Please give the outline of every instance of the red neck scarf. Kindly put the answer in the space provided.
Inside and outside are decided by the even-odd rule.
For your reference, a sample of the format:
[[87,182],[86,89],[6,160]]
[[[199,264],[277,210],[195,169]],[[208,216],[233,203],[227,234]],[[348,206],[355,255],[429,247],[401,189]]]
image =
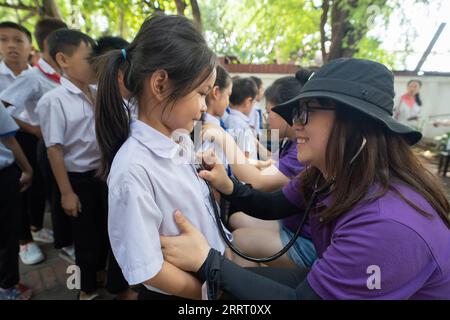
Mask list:
[[57,83],[60,84],[61,80],[61,76],[57,73],[52,73],[52,74],[45,72],[41,66],[40,67],[39,63],[36,63],[35,66],[36,67],[42,72],[45,76],[46,77],[52,81]]

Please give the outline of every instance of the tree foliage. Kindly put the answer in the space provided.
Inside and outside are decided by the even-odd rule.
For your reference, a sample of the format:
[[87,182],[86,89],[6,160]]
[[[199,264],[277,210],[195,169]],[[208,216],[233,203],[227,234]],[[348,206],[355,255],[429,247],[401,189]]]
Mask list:
[[[93,1],[77,0],[0,0],[0,19],[18,21],[31,29],[38,17],[46,15],[55,16],[61,15],[71,27],[81,29],[95,38],[105,34],[122,36],[128,40],[132,39],[147,16],[154,12],[160,12],[185,15],[193,19],[199,29],[203,31],[211,47],[220,55],[234,56],[242,62],[265,63],[295,63],[305,65],[317,65],[332,59],[351,56],[374,59],[391,66],[402,59],[401,55],[389,53],[380,48],[382,39],[370,33],[374,27],[387,26],[392,11],[401,7],[401,0],[199,0],[157,0],[97,0]],[[414,0],[423,3],[429,0]]]

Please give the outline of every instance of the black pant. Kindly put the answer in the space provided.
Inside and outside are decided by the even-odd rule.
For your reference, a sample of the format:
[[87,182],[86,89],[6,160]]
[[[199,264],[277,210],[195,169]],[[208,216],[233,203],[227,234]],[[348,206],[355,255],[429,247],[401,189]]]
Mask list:
[[164,294],[149,290],[144,285],[140,285],[139,290],[138,296],[138,300],[184,300],[188,301],[189,299],[182,298],[177,296],[169,295]]
[[54,236],[54,245],[56,249],[72,245],[73,244],[72,229],[70,217],[65,214],[61,206],[61,197],[59,189],[51,168],[47,155],[47,148],[46,148],[43,140],[39,140],[37,148],[37,159],[40,170],[43,174],[44,178],[44,183],[48,202],[49,200]]
[[13,164],[6,168],[0,170],[0,288],[6,289],[16,285],[19,281],[19,267],[18,263],[19,241],[19,227],[20,201],[21,195],[19,191],[19,186],[20,170]]
[[20,240],[28,241],[33,239],[30,232],[30,226],[34,226],[38,229],[42,228],[45,210],[46,199],[44,179],[37,161],[37,152],[38,138],[31,134],[19,130],[15,136],[29,162],[33,169],[33,180],[31,186],[25,192],[21,193],[22,201],[21,199],[22,205],[20,217]]
[[109,244],[107,232],[107,187],[105,183],[94,177],[95,172],[88,172],[86,173],[69,173],[70,182],[74,191],[79,198],[82,208],[82,210],[75,219],[71,217],[76,259],[76,264],[80,267],[81,275],[81,290],[85,292],[90,293],[97,289],[97,271],[105,270]]
[[106,289],[113,294],[118,294],[123,292],[128,289],[129,285],[125,279],[121,270],[111,250],[109,250],[108,263],[108,269]]

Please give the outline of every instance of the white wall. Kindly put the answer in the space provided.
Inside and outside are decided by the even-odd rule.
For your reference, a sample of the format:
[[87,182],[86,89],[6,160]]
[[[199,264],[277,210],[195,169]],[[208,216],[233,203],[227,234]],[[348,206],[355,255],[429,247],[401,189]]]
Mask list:
[[[422,80],[421,97],[423,103],[421,121],[422,131],[425,137],[431,139],[436,136],[450,131],[450,127],[441,127],[435,128],[432,124],[434,120],[447,118],[450,119],[450,77],[417,77],[417,79]],[[396,76],[394,86],[396,94],[395,102],[406,92],[406,83],[411,79],[416,79],[416,78],[407,76]],[[239,73],[240,76],[245,77],[254,75],[262,79],[265,89],[278,78],[286,76],[288,74],[259,74]],[[432,117],[438,115],[444,115],[448,115],[443,117]]]

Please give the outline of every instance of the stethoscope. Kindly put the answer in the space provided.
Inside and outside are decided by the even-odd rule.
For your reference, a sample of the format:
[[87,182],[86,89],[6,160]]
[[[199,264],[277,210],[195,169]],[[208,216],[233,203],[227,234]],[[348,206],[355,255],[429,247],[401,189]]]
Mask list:
[[318,195],[324,193],[329,190],[329,185],[321,188],[316,188],[320,180],[321,176],[319,175],[316,179],[315,183],[315,187],[312,195],[307,205],[299,225],[294,235],[290,241],[285,245],[285,247],[275,254],[271,256],[264,258],[256,258],[248,255],[244,253],[234,246],[234,245],[228,238],[222,224],[220,214],[209,182],[205,180],[205,182],[208,187],[210,195],[210,201],[214,211],[214,214],[219,233],[227,245],[234,253],[243,258],[247,260],[259,263],[266,263],[277,259],[286,253],[292,246],[296,241],[300,235],[306,223],[310,213],[316,201]]
[[[209,200],[214,212],[217,227],[220,234],[227,246],[237,255],[247,260],[258,263],[266,263],[277,259],[286,253],[296,241],[300,235],[308,219],[311,210],[316,202],[318,195],[326,193],[330,188],[331,184],[327,184],[319,188],[318,185],[322,175],[318,175],[315,181],[314,190],[309,200],[299,225],[292,239],[278,252],[271,256],[263,258],[256,258],[248,255],[238,249],[234,245],[229,239],[223,227],[219,210],[210,184],[208,181],[204,180],[209,190]],[[197,172],[205,169],[202,164],[197,164],[196,167]],[[202,114],[201,124],[205,118]]]

